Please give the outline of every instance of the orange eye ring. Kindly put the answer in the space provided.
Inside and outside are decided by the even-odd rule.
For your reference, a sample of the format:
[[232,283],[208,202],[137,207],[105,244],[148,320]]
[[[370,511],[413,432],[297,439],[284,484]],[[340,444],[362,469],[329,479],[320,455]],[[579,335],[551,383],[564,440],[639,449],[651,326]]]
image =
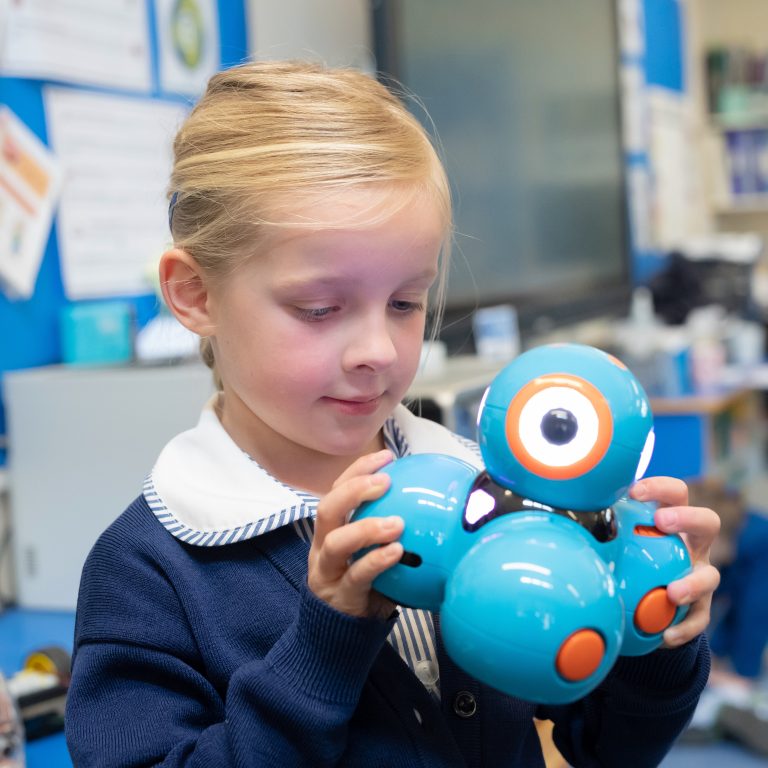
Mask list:
[[[604,396],[595,386],[583,379],[570,374],[548,374],[537,377],[521,388],[508,407],[505,422],[506,437],[511,452],[524,468],[536,475],[546,479],[567,480],[582,476],[595,467],[605,455],[610,445],[613,434],[613,420],[611,410]],[[559,466],[548,465],[531,455],[520,436],[519,426],[522,410],[535,394],[553,387],[565,387],[576,391],[587,399],[597,414],[598,426],[597,436],[594,444],[586,455],[570,464]]]

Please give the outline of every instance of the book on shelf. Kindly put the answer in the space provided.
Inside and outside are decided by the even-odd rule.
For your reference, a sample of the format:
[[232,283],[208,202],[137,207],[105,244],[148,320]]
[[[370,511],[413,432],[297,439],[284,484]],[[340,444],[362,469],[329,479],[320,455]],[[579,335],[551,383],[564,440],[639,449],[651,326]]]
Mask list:
[[754,202],[762,199],[768,206],[768,124],[766,127],[740,129],[730,128],[724,131],[724,147],[727,172],[731,196],[734,203],[747,201]]

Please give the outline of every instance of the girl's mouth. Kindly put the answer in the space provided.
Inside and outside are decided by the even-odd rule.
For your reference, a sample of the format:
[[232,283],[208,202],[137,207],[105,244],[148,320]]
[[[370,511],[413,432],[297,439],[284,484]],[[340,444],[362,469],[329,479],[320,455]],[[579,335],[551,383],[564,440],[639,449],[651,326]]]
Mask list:
[[328,402],[343,413],[350,415],[369,415],[375,412],[379,407],[383,397],[380,395],[374,397],[362,399],[348,399],[329,397],[325,398]]

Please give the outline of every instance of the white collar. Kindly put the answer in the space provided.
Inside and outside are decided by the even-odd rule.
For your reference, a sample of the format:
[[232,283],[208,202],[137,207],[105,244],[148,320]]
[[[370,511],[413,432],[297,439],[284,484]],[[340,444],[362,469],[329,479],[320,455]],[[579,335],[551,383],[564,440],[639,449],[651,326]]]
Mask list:
[[[188,543],[206,546],[232,543],[253,537],[303,518],[314,517],[317,498],[279,482],[238,447],[221,425],[214,408],[215,396],[204,407],[197,426],[175,437],[165,446],[145,484],[144,495],[152,511],[169,532]],[[482,461],[476,446],[469,441],[458,437],[436,423],[417,417],[401,404],[387,423],[398,446],[398,454],[435,452],[451,455],[482,469]]]

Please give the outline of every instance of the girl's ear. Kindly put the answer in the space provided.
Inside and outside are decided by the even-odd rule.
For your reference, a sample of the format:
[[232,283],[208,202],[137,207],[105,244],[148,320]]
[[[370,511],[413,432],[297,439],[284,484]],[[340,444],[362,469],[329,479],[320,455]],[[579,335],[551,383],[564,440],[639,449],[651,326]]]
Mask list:
[[173,248],[162,255],[159,266],[160,285],[165,302],[170,310],[183,326],[202,337],[211,335],[214,327],[209,311],[209,293],[206,278],[198,264],[189,253],[181,249]]

